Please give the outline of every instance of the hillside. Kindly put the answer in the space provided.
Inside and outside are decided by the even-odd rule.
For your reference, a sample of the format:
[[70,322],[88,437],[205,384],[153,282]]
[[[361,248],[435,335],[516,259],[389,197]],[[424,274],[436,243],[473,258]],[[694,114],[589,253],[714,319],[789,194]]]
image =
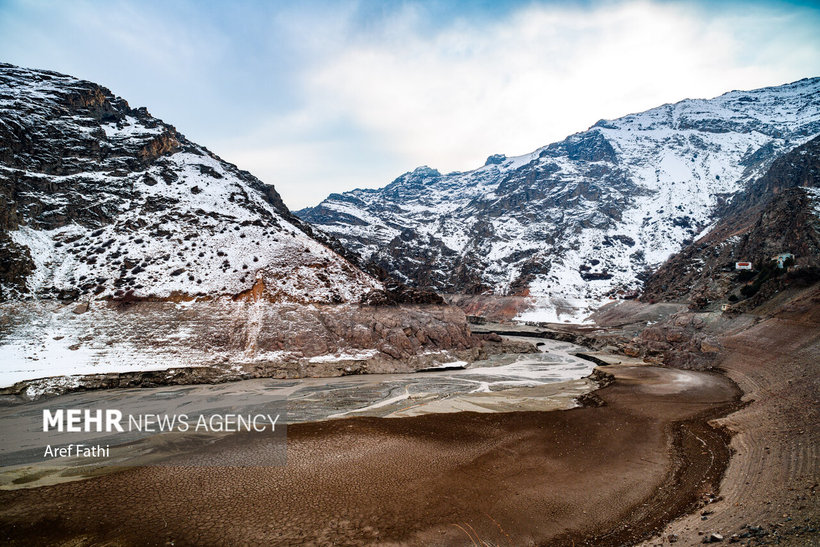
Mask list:
[[151,116],[144,108],[135,109],[100,85],[52,72],[0,65],[0,399],[35,398],[68,390],[220,381],[256,377],[294,377],[409,371],[459,359],[476,359],[483,342],[471,335],[463,312],[440,304],[440,297],[408,288],[377,271],[374,277],[340,254],[346,252],[335,240],[315,231],[291,214],[274,188],[187,139],[172,126]]
[[[820,279],[820,136],[776,159],[765,175],[753,182],[726,206],[718,210],[719,220],[710,232],[674,255],[648,279],[642,298],[646,300],[670,300],[688,302],[696,309],[727,302],[745,308],[754,307],[779,290],[794,284],[807,284]],[[785,268],[777,267],[771,259],[782,253],[793,254],[792,266]],[[752,262],[752,271],[735,271],[735,262]]]

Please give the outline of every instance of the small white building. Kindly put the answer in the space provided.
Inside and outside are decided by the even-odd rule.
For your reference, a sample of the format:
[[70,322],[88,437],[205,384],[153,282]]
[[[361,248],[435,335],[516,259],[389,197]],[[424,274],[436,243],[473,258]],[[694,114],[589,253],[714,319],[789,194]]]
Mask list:
[[793,262],[794,258],[794,255],[790,253],[781,253],[772,258],[777,262],[778,268],[782,269],[785,268],[785,264],[787,260],[791,259]]
[[735,270],[752,270],[753,268],[752,263],[750,262],[740,261],[742,262],[736,262],[735,265]]

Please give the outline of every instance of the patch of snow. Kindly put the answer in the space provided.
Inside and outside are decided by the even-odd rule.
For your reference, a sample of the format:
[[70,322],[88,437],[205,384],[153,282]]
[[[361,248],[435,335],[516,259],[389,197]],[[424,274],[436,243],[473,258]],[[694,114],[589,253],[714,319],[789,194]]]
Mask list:
[[366,350],[355,352],[342,352],[311,357],[308,361],[311,363],[321,363],[343,361],[363,361],[371,358],[378,354],[378,350],[372,349],[370,350]]
[[812,199],[813,203],[813,210],[816,217],[820,218],[820,188],[814,187],[808,187],[804,189],[808,196]]

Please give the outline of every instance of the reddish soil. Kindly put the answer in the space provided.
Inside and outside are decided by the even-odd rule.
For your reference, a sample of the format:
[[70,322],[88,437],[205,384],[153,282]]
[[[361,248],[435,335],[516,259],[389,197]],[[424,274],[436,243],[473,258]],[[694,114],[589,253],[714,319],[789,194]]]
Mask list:
[[450,305],[458,306],[466,315],[480,316],[489,321],[498,321],[502,322],[511,320],[522,312],[532,307],[534,299],[525,295],[513,296],[460,295],[448,295],[446,299]]

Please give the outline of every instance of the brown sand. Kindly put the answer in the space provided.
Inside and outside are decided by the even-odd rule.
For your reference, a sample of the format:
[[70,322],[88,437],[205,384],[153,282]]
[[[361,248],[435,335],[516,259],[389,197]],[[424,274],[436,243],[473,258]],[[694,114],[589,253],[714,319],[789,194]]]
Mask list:
[[[54,543],[85,544],[173,544],[224,545],[255,544],[443,544],[470,545],[581,544],[617,544],[642,538],[691,508],[701,494],[716,488],[729,457],[728,436],[695,417],[723,415],[736,405],[740,391],[721,375],[645,367],[614,367],[616,383],[597,392],[607,406],[566,411],[493,414],[460,413],[395,419],[359,418],[290,426],[287,468],[202,467],[145,467],[74,483],[0,493],[0,539],[11,544]],[[265,450],[256,437],[234,436],[212,447],[215,460],[227,452]]]

